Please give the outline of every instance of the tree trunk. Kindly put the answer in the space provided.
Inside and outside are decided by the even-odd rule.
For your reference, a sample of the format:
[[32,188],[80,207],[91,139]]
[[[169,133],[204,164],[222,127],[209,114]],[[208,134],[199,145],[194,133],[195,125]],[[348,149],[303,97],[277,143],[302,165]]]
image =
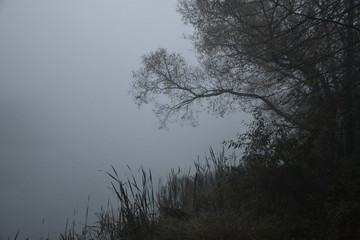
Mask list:
[[354,118],[354,110],[353,106],[354,94],[353,95],[354,87],[354,47],[353,49],[354,39],[353,27],[354,21],[354,0],[349,0],[348,4],[349,10],[347,17],[347,23],[348,27],[346,33],[347,31],[347,38],[345,54],[345,67],[346,75],[345,73],[344,96],[344,125],[345,129],[344,144],[345,145],[344,152],[344,163],[346,167],[350,162],[353,155],[354,147],[354,133],[355,129]]

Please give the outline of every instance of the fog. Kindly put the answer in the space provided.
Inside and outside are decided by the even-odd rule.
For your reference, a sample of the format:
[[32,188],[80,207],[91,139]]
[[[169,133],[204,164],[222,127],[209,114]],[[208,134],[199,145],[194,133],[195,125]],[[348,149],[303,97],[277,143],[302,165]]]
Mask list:
[[140,67],[141,55],[162,46],[170,51],[182,52],[190,61],[195,61],[191,43],[182,36],[191,33],[191,28],[182,24],[180,15],[176,11],[176,0],[6,0],[0,2],[0,214],[0,239],[12,238],[20,229],[20,237],[36,239],[42,236],[53,238],[65,229],[66,218],[75,218],[83,222],[87,199],[90,194],[90,212],[94,213],[113,196],[109,188],[110,180],[103,171],[110,171],[113,165],[123,177],[128,173],[127,164],[135,171],[141,166],[151,170],[157,178],[166,176],[171,168],[189,168],[198,156],[203,157],[211,146],[220,151],[222,139],[234,139],[237,132],[245,131],[241,122],[247,118],[243,112],[219,119],[205,114],[200,115],[198,128],[181,127],[181,123],[169,124],[169,130],[158,130],[159,123],[152,111],[152,106],[145,106],[139,110],[128,95],[131,79],[131,71]]

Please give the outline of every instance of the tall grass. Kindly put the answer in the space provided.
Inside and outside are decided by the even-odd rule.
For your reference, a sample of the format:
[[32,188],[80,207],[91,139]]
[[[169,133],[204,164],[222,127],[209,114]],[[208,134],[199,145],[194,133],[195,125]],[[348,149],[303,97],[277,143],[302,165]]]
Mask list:
[[120,202],[120,206],[118,210],[117,231],[117,237],[125,239],[148,239],[153,235],[155,222],[156,208],[156,202],[155,200],[153,183],[151,171],[147,172],[141,167],[141,175],[142,173],[141,183],[138,183],[134,175],[133,174],[131,179],[129,178],[124,182],[121,181],[114,167],[112,167],[114,173],[106,173],[115,181],[111,183],[114,191],[117,197]]
[[226,158],[224,150],[216,155],[212,148],[210,148],[210,156],[206,157],[204,163],[201,163],[199,159],[194,164],[195,168],[195,172],[191,174],[191,171],[181,172],[179,169],[176,173],[173,169],[168,176],[166,182],[161,186],[157,195],[158,197],[158,206],[161,214],[177,217],[187,217],[197,213],[205,208],[210,207],[212,203],[208,201],[207,197],[213,192],[214,192],[220,180],[225,180],[228,176],[230,172],[234,170],[239,163],[235,154]]
[[215,192],[219,181],[226,178],[231,170],[237,167],[237,160],[235,155],[226,158],[224,150],[217,155],[210,147],[210,155],[206,157],[204,163],[201,163],[199,159],[194,164],[194,171],[171,170],[165,181],[158,184],[156,192],[151,172],[140,168],[139,172],[141,176],[139,182],[129,167],[132,176],[123,181],[113,166],[112,171],[105,173],[112,179],[111,187],[119,203],[119,207],[115,209],[110,206],[109,201],[105,210],[102,206],[100,210],[96,215],[98,220],[92,225],[87,224],[88,207],[86,213],[85,224],[81,232],[75,232],[75,223],[69,224],[67,221],[65,231],[60,236],[60,240],[110,239],[108,240],[119,239],[170,239],[168,231],[172,228],[178,228],[182,224],[201,215],[201,212],[208,208],[215,209],[216,203],[209,196]]

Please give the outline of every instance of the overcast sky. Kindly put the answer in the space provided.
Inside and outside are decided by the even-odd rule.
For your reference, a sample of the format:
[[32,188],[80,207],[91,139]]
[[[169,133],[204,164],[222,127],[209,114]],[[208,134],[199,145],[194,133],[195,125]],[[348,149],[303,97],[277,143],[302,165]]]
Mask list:
[[222,139],[234,139],[237,132],[245,130],[241,123],[246,115],[239,113],[220,119],[205,114],[200,116],[200,124],[197,128],[181,127],[180,123],[171,124],[168,130],[158,130],[159,124],[152,111],[152,106],[146,106],[139,111],[128,94],[131,80],[131,71],[140,67],[141,55],[162,46],[170,51],[180,52],[191,61],[195,61],[191,43],[183,38],[183,34],[191,34],[191,29],[183,24],[176,8],[176,0],[0,0],[0,240],[14,237],[19,229],[21,238],[53,235],[64,230],[67,217],[72,218],[75,209],[79,219],[83,221],[88,195],[91,195],[90,208],[93,213],[113,195],[109,188],[110,180],[101,170],[110,171],[112,164],[122,176],[128,173],[126,166],[130,165],[135,171],[141,165],[152,170],[156,177],[166,176],[171,168],[189,168],[199,155],[203,157],[211,145],[220,151]]

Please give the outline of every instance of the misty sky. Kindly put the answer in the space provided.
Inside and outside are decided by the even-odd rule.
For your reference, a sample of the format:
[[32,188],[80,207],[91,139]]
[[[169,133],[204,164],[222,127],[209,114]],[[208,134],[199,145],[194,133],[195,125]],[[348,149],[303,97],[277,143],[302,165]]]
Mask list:
[[112,164],[122,176],[128,173],[127,164],[135,170],[141,165],[152,170],[156,177],[166,176],[171,168],[189,168],[199,155],[203,157],[211,145],[218,150],[222,149],[221,140],[235,138],[237,132],[245,130],[241,123],[247,115],[239,113],[220,119],[204,114],[199,117],[200,124],[197,128],[181,127],[180,123],[169,124],[169,130],[158,130],[159,124],[152,111],[152,106],[146,106],[139,111],[128,94],[131,80],[131,71],[140,67],[141,55],[160,47],[181,53],[195,63],[191,42],[183,38],[183,34],[190,34],[192,29],[181,22],[181,16],[176,13],[176,0],[0,0],[0,240],[14,236],[19,228],[21,238],[52,235],[64,230],[67,217],[72,219],[74,210],[82,222],[89,193],[91,212],[95,212],[112,197],[109,177],[97,170],[110,171]]

